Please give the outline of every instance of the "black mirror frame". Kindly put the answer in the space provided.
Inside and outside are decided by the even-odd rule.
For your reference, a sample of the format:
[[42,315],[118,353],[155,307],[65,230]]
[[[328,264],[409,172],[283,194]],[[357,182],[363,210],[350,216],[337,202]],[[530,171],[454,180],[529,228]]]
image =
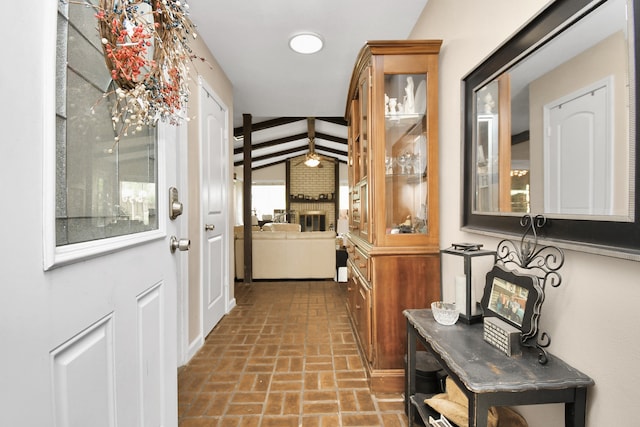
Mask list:
[[[474,90],[493,76],[525,51],[538,49],[535,44],[554,32],[569,19],[593,4],[584,14],[588,13],[606,1],[578,0],[556,0],[532,19],[511,38],[499,47],[485,60],[462,79],[463,149],[463,201],[462,228],[471,231],[483,231],[493,233],[518,235],[521,231],[520,215],[503,215],[481,214],[473,212],[473,164]],[[640,149],[637,130],[633,136],[635,148],[632,153],[635,157],[635,161],[633,222],[620,222],[597,220],[548,219],[542,238],[580,244],[636,255],[640,255],[640,184],[638,171],[640,167]],[[638,102],[640,98],[639,65],[637,61],[640,45],[638,26],[640,22],[640,0],[632,0],[633,7],[634,71],[635,84],[634,91],[636,106],[631,121],[640,125]]]

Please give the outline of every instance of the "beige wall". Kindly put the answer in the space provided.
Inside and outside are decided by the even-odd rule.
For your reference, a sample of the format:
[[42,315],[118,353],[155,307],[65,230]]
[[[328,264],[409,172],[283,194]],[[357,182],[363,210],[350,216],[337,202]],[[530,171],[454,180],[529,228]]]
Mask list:
[[[229,133],[228,140],[233,142],[233,91],[231,83],[202,40],[198,38],[190,44],[197,58],[192,63],[190,67],[190,95],[188,107],[188,114],[191,119],[188,126],[188,176],[189,182],[187,211],[189,222],[189,230],[188,234],[191,241],[188,270],[189,281],[188,286],[188,343],[190,347],[196,345],[198,340],[202,339],[200,311],[201,311],[200,290],[200,246],[203,233],[201,229],[200,183],[199,170],[200,166],[199,145],[199,128],[200,124],[198,116],[199,94],[198,77],[202,77],[209,88],[215,92],[219,102],[223,103],[228,109]],[[231,202],[233,195],[233,182],[232,178],[233,170],[232,157],[233,147],[230,141],[228,149],[229,186],[227,190],[229,195],[228,211],[229,227],[226,232],[227,238],[228,268],[229,301],[234,300],[233,265],[233,206]]]
[[[560,287],[548,289],[541,316],[540,329],[551,334],[552,340],[549,351],[592,377],[597,385],[588,391],[587,426],[628,426],[636,423],[635,406],[640,398],[640,342],[637,338],[637,328],[640,323],[640,262],[636,262],[566,250],[565,266],[561,270],[564,281]],[[456,195],[461,193],[461,158],[460,79],[478,64],[500,43],[504,41],[546,4],[548,0],[515,1],[511,0],[429,0],[410,38],[438,38],[444,40],[440,60],[440,124],[440,195],[449,195],[440,199],[441,247],[446,247],[453,242],[470,241],[482,243],[487,247],[496,247],[498,239],[461,231],[461,199]],[[564,426],[562,405],[546,405],[519,408],[532,427]],[[445,284],[445,299],[453,299],[453,284]]]

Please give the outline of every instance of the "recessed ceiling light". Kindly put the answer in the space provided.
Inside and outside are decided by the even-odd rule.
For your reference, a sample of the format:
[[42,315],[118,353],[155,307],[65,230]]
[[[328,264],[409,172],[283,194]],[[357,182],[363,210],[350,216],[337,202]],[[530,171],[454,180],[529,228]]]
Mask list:
[[315,53],[321,50],[323,46],[323,42],[322,38],[318,35],[313,33],[301,33],[290,37],[289,44],[290,48],[296,52],[304,54],[310,54]]

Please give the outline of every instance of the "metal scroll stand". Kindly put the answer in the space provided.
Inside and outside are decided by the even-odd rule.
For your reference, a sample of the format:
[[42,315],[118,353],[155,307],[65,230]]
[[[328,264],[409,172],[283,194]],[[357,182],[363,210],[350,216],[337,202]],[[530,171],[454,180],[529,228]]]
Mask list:
[[[545,297],[545,288],[549,285],[557,288],[563,280],[558,271],[564,264],[564,254],[557,246],[538,246],[538,232],[547,222],[546,218],[542,215],[533,216],[527,213],[520,221],[521,226],[526,228],[518,244],[512,240],[504,239],[497,245],[496,264],[500,264],[506,268],[512,268],[518,271],[533,275],[539,278],[541,302],[540,307]],[[537,329],[534,335],[526,338],[522,337],[521,342],[523,346],[539,349],[538,360],[540,364],[546,364],[548,360],[548,354],[545,349],[551,344],[551,338],[548,333],[542,332],[539,337]]]

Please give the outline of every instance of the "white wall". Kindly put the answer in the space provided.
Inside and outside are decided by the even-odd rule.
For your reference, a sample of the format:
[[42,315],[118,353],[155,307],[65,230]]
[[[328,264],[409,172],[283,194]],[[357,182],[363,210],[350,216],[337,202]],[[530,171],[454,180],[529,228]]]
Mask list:
[[[254,170],[252,170],[251,180],[253,183],[266,184],[285,184],[286,178],[286,167],[284,162],[279,164]],[[233,168],[239,181],[243,181],[243,174],[244,166],[237,166]]]
[[[635,407],[640,398],[640,342],[636,328],[640,325],[640,262],[628,261],[566,250],[565,266],[561,270],[564,281],[561,287],[548,289],[541,316],[540,329],[551,334],[552,342],[548,350],[593,378],[597,384],[588,391],[587,426],[629,426],[638,424]],[[440,143],[440,195],[441,248],[458,241],[472,241],[482,243],[487,247],[496,247],[498,239],[462,232],[460,228],[461,218],[461,153],[460,79],[478,64],[498,45],[510,36],[548,2],[544,0],[515,1],[511,0],[430,0],[409,38],[443,39],[440,63],[439,139]],[[545,405],[519,408],[531,427],[551,427],[564,425],[563,405]],[[445,288],[445,298],[453,296],[453,285]]]

